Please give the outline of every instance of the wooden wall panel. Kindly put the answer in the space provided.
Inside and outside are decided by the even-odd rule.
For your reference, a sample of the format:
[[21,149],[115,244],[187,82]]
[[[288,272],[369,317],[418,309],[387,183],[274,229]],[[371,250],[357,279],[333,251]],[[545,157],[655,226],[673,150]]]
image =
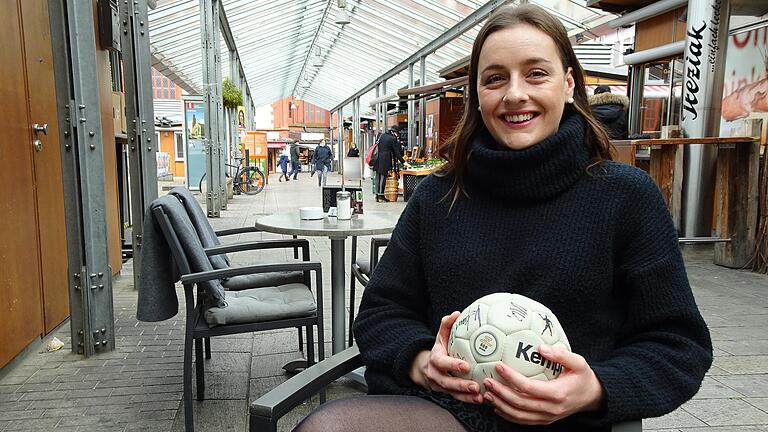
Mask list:
[[17,0],[0,0],[0,40],[2,44],[0,51],[0,110],[0,172],[0,183],[4,186],[0,204],[0,288],[0,303],[3,307],[3,312],[0,316],[0,367],[4,366],[43,332],[41,284],[35,197],[34,187],[32,149],[32,135],[29,125],[22,33],[19,10]]
[[104,178],[105,182],[106,220],[107,226],[109,262],[114,276],[122,270],[122,248],[120,232],[120,220],[118,190],[117,163],[117,156],[112,108],[112,88],[110,64],[108,51],[99,49],[98,38],[98,22],[96,18],[97,2],[93,0],[94,13],[96,54],[101,119],[102,123],[102,140],[104,159]]
[[685,8],[680,8],[657,16],[645,21],[636,24],[635,45],[635,52],[646,50],[684,39],[686,23],[678,20]]
[[42,151],[33,151],[41,265],[45,334],[51,331],[69,316],[69,300],[67,242],[59,137],[58,116],[56,104],[50,102],[56,100],[55,83],[48,9],[46,1],[21,1],[24,35],[30,119],[31,123],[48,124],[48,135],[36,134],[43,143]]

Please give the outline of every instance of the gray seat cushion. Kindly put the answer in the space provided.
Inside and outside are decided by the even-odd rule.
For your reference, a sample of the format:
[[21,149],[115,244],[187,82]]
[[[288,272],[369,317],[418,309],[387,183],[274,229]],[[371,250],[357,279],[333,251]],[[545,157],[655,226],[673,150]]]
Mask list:
[[234,276],[222,282],[225,289],[233,291],[238,291],[255,288],[268,287],[273,287],[286,284],[303,283],[303,272],[299,271],[282,271],[280,272],[261,273],[255,274]]
[[309,316],[316,312],[316,305],[314,297],[311,291],[306,285],[296,283],[272,287],[258,288],[239,291],[225,291],[225,298],[226,305],[222,307],[212,307],[207,309],[204,316],[210,326],[229,324],[261,322],[282,319]]

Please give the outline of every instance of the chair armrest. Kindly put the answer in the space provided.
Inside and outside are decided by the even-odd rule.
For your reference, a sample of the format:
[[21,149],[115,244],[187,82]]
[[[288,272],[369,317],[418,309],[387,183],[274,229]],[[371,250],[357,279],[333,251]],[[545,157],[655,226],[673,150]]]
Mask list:
[[642,432],[642,420],[631,420],[633,421],[629,421],[613,424],[611,431],[614,432]]
[[[270,240],[234,243],[206,248],[203,249],[208,256],[244,251],[283,248],[301,248],[304,261],[309,260],[309,241],[305,239],[296,239],[294,240],[289,239],[285,240]],[[296,253],[293,258],[297,258]]]
[[218,237],[239,234],[255,232],[261,232],[263,231],[253,226],[249,227],[245,227],[215,231],[215,235]]
[[283,271],[315,271],[319,276],[321,273],[321,263],[314,261],[302,261],[300,262],[286,262],[270,264],[261,264],[238,267],[194,273],[181,276],[181,282],[186,285],[196,283],[242,275]]
[[338,353],[308,368],[262,396],[252,403],[250,407],[250,416],[255,417],[275,421],[329,384],[333,381],[363,365],[361,356],[356,345]]
[[371,263],[371,274],[378,263],[379,257],[379,250],[387,246],[390,240],[390,237],[375,237],[371,239],[371,253],[370,257]]

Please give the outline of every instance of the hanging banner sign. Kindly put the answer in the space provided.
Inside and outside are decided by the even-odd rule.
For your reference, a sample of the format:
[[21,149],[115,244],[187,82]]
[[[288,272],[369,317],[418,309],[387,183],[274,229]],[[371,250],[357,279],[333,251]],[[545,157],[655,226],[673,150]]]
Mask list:
[[[684,94],[682,104],[682,128],[686,137],[703,137],[706,133],[707,125],[715,120],[711,118],[712,110],[719,111],[720,97],[720,92],[714,90],[718,84],[716,75],[722,72],[724,61],[721,46],[728,43],[725,39],[728,24],[727,11],[720,10],[724,7],[722,0],[690,0],[687,11],[687,25],[684,67]],[[721,20],[721,12],[725,12],[726,20]],[[721,77],[719,85],[723,86]]]

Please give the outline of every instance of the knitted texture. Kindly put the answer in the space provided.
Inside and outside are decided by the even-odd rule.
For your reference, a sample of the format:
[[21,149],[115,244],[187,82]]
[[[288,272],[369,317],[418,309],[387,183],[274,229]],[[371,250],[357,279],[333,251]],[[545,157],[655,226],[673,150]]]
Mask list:
[[[583,141],[585,121],[576,114],[568,112],[557,134],[534,146],[520,151],[499,149],[487,134],[479,134],[473,142],[466,173],[467,197],[461,195],[450,210],[452,177],[429,176],[418,187],[399,220],[391,240],[364,293],[354,332],[367,369],[366,377],[371,394],[413,394],[430,399],[449,410],[472,431],[603,429],[618,421],[658,416],[672,411],[695,394],[713,358],[710,336],[692,295],[670,215],[655,184],[642,170],[608,160],[592,167]],[[585,357],[603,385],[605,398],[601,411],[577,414],[547,427],[524,427],[504,421],[488,407],[461,403],[444,394],[428,392],[409,381],[409,369],[417,352],[431,349],[442,317],[463,309],[475,299],[496,292],[520,293],[544,304],[557,315],[575,352]]]

